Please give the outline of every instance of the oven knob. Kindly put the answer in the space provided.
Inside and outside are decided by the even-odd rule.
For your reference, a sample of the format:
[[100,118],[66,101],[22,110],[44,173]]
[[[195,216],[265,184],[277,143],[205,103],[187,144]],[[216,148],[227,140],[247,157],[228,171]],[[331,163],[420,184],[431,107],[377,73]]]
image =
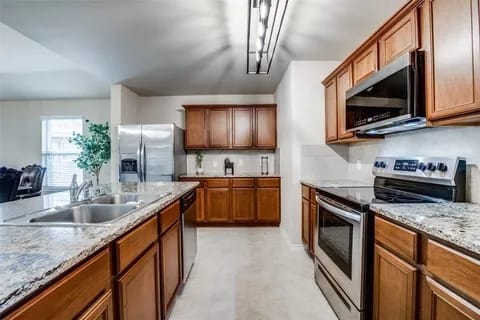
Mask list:
[[380,163],[377,161],[374,162],[374,167],[379,168],[380,167]]
[[381,161],[379,165],[380,165],[381,168],[386,168],[387,164],[385,163],[387,162]]
[[428,163],[427,168],[428,170],[433,172],[434,171],[437,169],[435,164],[431,163]]
[[427,167],[422,161],[420,164],[419,162],[418,168],[419,170],[424,171],[428,168]]
[[442,172],[446,172],[448,170],[448,166],[446,164],[442,163],[438,163],[437,166],[438,170]]

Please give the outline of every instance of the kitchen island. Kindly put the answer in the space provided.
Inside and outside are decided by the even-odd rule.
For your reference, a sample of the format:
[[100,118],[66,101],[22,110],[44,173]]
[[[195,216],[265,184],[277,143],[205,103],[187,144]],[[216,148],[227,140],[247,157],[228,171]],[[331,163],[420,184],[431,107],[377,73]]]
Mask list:
[[[130,193],[169,194],[162,198],[136,210],[111,224],[95,226],[67,226],[63,227],[55,226],[10,226],[0,225],[0,319],[24,302],[66,274],[70,270],[94,255],[103,250],[115,251],[113,245],[117,240],[140,226],[153,219],[161,220],[163,211],[169,211],[173,208],[179,212],[178,198],[196,188],[199,183],[193,182],[175,182],[171,183],[122,183],[110,185],[112,193]],[[68,204],[69,200],[69,192],[63,192],[35,198],[7,203],[0,206],[0,217],[2,221],[22,214]],[[111,252],[114,259],[119,259],[118,244],[115,252]],[[157,237],[157,228],[155,223],[154,232]],[[160,225],[158,233],[164,231]],[[117,270],[119,274],[124,270]]]

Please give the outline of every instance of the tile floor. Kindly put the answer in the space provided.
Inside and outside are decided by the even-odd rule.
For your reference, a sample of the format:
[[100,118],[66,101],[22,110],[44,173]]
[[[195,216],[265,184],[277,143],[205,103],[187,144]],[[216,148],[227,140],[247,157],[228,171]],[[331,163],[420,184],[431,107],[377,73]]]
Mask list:
[[279,228],[200,228],[198,236],[199,240],[199,252],[189,280],[182,293],[178,297],[169,320],[324,320],[337,319],[329,305],[316,285],[313,278],[313,264],[301,247],[291,247]]

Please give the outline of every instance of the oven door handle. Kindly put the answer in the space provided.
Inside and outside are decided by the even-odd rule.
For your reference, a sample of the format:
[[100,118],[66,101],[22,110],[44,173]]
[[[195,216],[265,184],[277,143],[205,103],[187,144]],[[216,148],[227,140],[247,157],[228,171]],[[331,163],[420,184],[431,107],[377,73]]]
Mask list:
[[361,219],[360,215],[348,212],[335,206],[330,204],[323,200],[317,195],[316,196],[316,200],[320,207],[321,207],[333,213],[338,216],[342,217],[348,220],[353,221],[357,223],[360,223]]

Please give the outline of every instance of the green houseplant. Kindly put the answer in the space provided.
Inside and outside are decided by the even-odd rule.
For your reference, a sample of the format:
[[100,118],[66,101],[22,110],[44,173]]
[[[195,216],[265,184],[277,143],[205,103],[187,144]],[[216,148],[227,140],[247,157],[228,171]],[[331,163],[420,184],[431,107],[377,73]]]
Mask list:
[[74,161],[78,168],[85,170],[96,177],[97,187],[99,184],[99,176],[102,166],[110,160],[111,155],[110,151],[111,147],[110,129],[108,121],[104,124],[98,124],[91,122],[88,119],[84,121],[88,124],[88,135],[84,135],[74,132],[71,138],[69,138],[69,142],[74,144],[81,150],[78,158]]
[[197,151],[196,154],[196,174],[199,175],[203,174],[203,170],[202,166],[203,158],[204,157],[202,152],[201,151]]

